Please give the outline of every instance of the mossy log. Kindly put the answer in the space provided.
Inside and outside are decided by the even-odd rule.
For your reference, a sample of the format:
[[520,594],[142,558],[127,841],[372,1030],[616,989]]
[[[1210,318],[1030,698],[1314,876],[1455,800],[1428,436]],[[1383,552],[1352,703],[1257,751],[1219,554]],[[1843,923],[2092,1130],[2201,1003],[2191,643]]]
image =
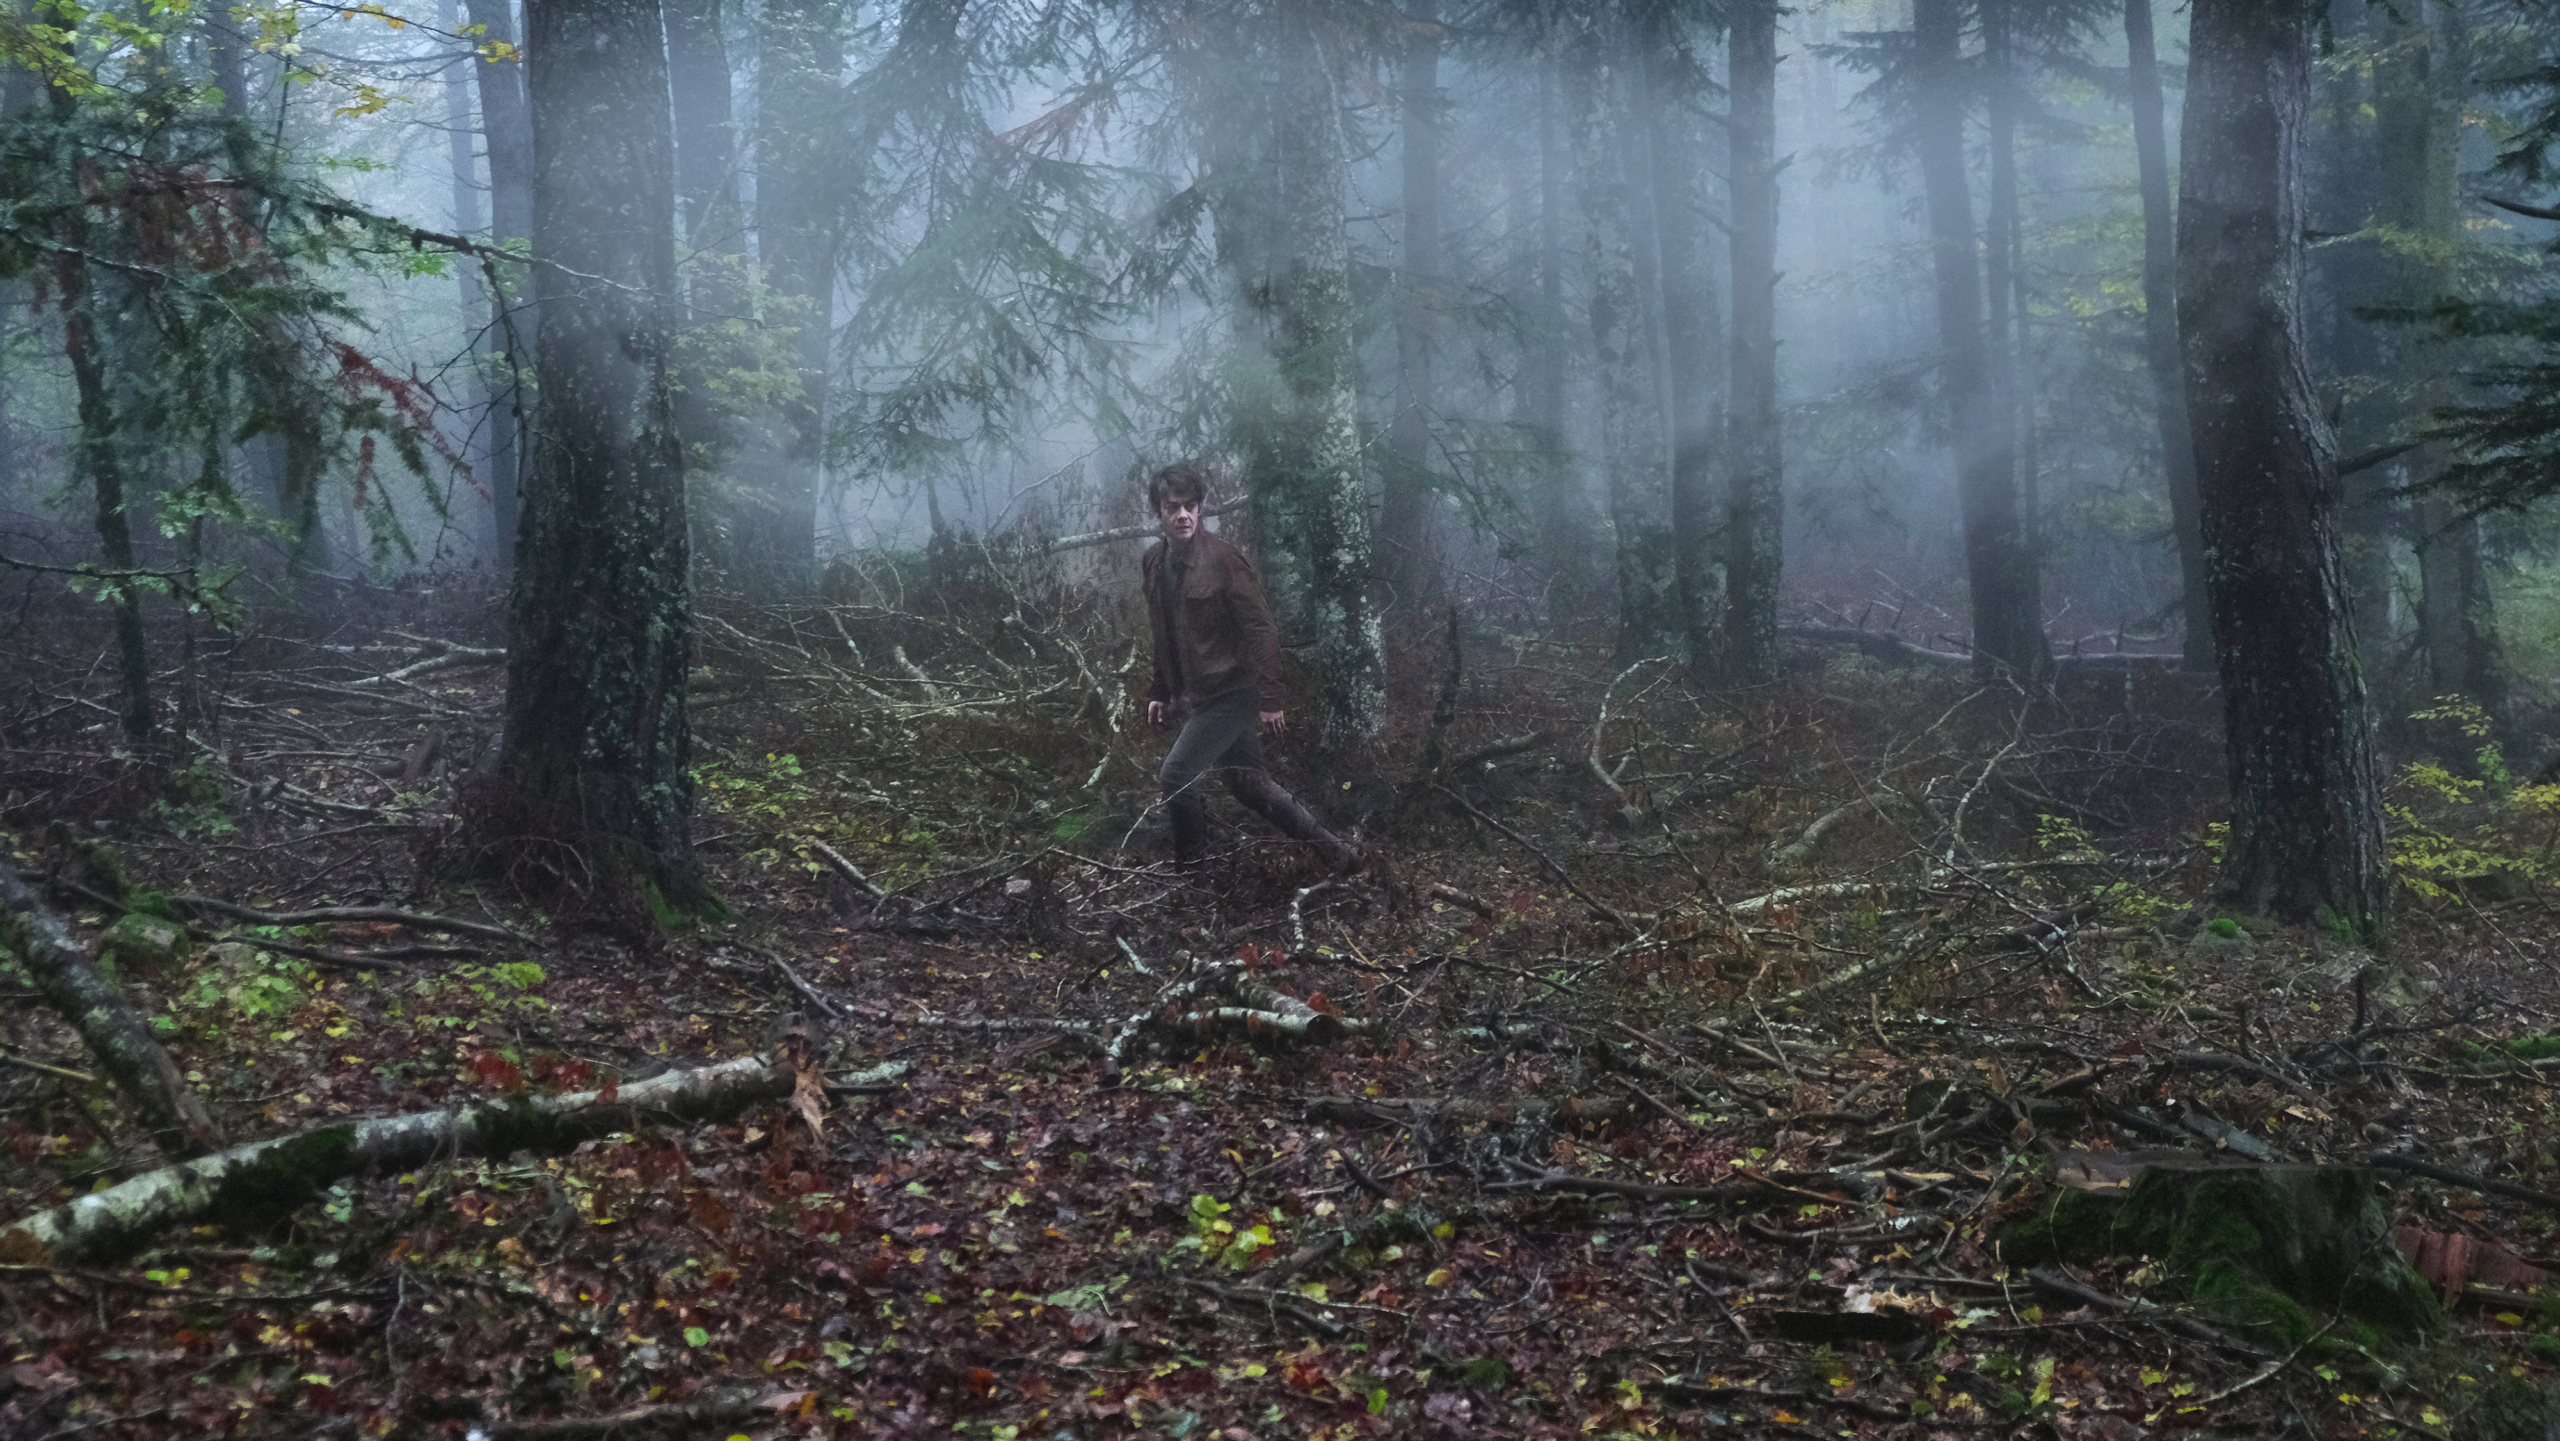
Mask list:
[[[278,1218],[333,1183],[355,1175],[399,1172],[457,1156],[563,1153],[584,1140],[633,1127],[649,1117],[688,1122],[720,1119],[752,1103],[788,1096],[796,1080],[795,1067],[779,1055],[748,1057],[596,1091],[553,1096],[521,1095],[462,1108],[342,1123],[242,1146],[155,1171],[38,1213],[0,1233],[0,1248],[36,1248],[60,1264],[124,1255],[171,1227],[210,1223],[248,1227]],[[907,1063],[893,1061],[847,1079],[854,1086],[885,1082],[906,1072]]]
[[103,1073],[134,1103],[161,1149],[172,1156],[198,1156],[222,1139],[201,1099],[185,1083],[181,1071],[141,1018],[13,867],[0,864],[0,947],[17,955],[40,994],[73,1026],[96,1058]]
[[2057,1259],[2084,1262],[2110,1257],[2146,1256],[2166,1263],[2194,1300],[2228,1321],[2301,1345],[2333,1316],[2349,1324],[2344,1334],[2363,1342],[2431,1335],[2443,1322],[2434,1293],[2394,1247],[2375,1174],[2362,1168],[2300,1164],[2240,1165],[2197,1160],[2164,1160],[2141,1167],[2127,1187],[2058,1187],[2048,1204],[2010,1224],[2001,1237],[2004,1256],[2017,1260]]

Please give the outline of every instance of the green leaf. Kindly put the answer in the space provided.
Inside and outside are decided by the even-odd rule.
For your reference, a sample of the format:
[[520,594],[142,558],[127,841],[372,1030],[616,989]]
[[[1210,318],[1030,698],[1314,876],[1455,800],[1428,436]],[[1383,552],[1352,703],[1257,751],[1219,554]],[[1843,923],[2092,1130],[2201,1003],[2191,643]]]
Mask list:
[[689,1347],[701,1347],[709,1344],[710,1336],[707,1330],[698,1326],[684,1328],[682,1335]]

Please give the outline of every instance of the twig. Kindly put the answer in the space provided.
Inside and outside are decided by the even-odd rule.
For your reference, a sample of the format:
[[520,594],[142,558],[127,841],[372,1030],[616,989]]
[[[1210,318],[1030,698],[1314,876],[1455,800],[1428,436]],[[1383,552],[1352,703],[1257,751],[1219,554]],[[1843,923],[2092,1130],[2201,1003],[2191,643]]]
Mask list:
[[1613,923],[1631,938],[1641,940],[1647,932],[1624,913],[1588,893],[1574,881],[1564,867],[1539,847],[1500,821],[1484,812],[1446,785],[1435,785],[1437,789],[1454,800],[1471,815],[1484,822],[1534,855],[1573,894]]
[[82,1084],[96,1084],[96,1077],[77,1071],[55,1066],[0,1049],[0,1064],[14,1066]]
[[876,902],[887,899],[884,891],[849,860],[826,843],[813,837],[807,837],[808,843],[826,860]]

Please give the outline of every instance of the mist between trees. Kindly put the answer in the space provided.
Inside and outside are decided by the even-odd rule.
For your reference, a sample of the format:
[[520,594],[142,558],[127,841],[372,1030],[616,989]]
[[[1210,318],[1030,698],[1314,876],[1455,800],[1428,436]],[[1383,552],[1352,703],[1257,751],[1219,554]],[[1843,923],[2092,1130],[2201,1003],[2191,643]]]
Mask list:
[[[366,1321],[323,1345],[183,1310],[185,1269],[130,1315],[31,1299],[56,1347],[0,1371],[0,1428],[107,1406],[171,1435],[232,1402],[158,1386],[128,1362],[256,1343],[237,1413],[329,1403],[341,1433],[601,1434],[624,1426],[1045,1437],[1055,1394],[1100,1433],[1518,1434],[1797,1425],[1796,1404],[1885,1436],[1927,1414],[2123,1439],[2147,1426],[2450,1425],[2411,1381],[2560,1355],[2536,1264],[2488,1242],[2478,1192],[2549,1205],[2548,1023],[2560,736],[2560,7],[2513,0],[256,0],[0,0],[0,979],[53,1008],[0,1018],[0,1286],[135,1286],[84,1265],[204,1240],[231,1302],[269,1304],[259,1267],[361,1273]],[[1218,575],[1258,577],[1286,648],[1258,704],[1274,762],[1235,794],[1323,860],[1183,810],[1167,867],[1147,658],[1188,638],[1138,594],[1151,474],[1200,466]],[[2100,1269],[2031,1273],[2052,1304],[2090,1308],[2080,1371],[1976,1347],[1948,1296],[2001,1297],[1998,1334],[2046,1335],[2001,1246]],[[1218,1363],[1251,1410],[1163,1379],[1200,1361],[1140,1325],[1254,1315],[1310,1349]],[[2378,1289],[2313,1297],[2195,1219],[2256,1209],[2330,1239],[2284,1253]],[[2438,1293],[2504,1309],[2482,1352],[2441,1352]],[[2071,1249],[2080,1194],[2148,1239],[2118,1257]],[[1460,1339],[1477,1301],[1517,1282],[1518,1350]],[[1566,1287],[1630,1307],[1577,1338],[1539,1319]],[[2471,1190],[2380,1210],[2375,1168]],[[542,1303],[462,1324],[483,1271]],[[712,1300],[826,1285],[832,1316]],[[1777,1205],[1815,1227],[1707,1224],[1695,1208]],[[1869,1305],[1886,1282],[1939,1288],[1915,1311]],[[1161,606],[1214,569],[1164,561]],[[1677,1311],[1686,1351],[1636,1341]]]
[[[2550,561],[2536,502],[2551,483],[2542,160],[2554,123],[2551,16],[2508,3],[2276,7],[2285,94],[2195,98],[2189,15],[2118,0],[1405,5],[728,3],[438,6],[22,9],[5,30],[8,211],[0,356],[0,477],[13,567],[67,577],[113,609],[127,733],[152,731],[153,613],[238,621],[244,584],[379,584],[417,573],[507,591],[520,687],[505,763],[519,806],[557,811],[571,775],[543,757],[598,746],[621,797],[570,807],[661,858],[679,853],[689,596],[806,597],[869,557],[952,557],[1140,520],[1136,476],[1181,455],[1217,469],[1311,670],[1326,738],[1365,746],[1385,724],[1387,634],[1447,603],[1503,627],[1606,634],[1622,658],[1669,652],[1709,686],[1776,680],[1791,625],[1883,631],[2032,688],[2064,657],[2124,654],[2209,674],[2234,644],[2232,705],[2332,717],[2337,739],[2281,765],[2353,794],[2360,717],[2459,693],[2511,726],[2546,703]],[[2372,909],[2368,876],[2317,904]],[[602,592],[633,607],[606,622],[579,598]]]

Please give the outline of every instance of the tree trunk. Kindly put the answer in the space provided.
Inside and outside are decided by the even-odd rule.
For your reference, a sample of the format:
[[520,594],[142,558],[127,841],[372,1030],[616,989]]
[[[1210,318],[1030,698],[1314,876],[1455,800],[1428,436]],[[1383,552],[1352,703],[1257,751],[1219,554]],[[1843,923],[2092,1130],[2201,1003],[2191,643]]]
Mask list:
[[2316,401],[2304,353],[2299,306],[2306,211],[2300,157],[2308,88],[2311,0],[2194,0],[2178,214],[2179,314],[2223,692],[2234,818],[2217,892],[2241,909],[2373,934],[2385,918],[2388,896],[2375,768],[2334,525],[2335,444]]
[[1982,274],[1971,210],[1965,154],[1966,81],[1961,61],[1961,0],[1914,0],[1914,48],[1919,84],[1915,124],[1932,247],[1944,379],[1957,462],[1959,502],[1964,528],[1974,647],[1980,673],[2032,679],[2049,665],[2036,562],[2020,525],[2015,467],[2015,436],[2003,415],[1984,317]]
[[2216,669],[2193,444],[2180,369],[2176,290],[2176,243],[2165,135],[2165,103],[2157,60],[2152,8],[2156,0],[2125,0],[2124,21],[2128,44],[2131,99],[2145,237],[2143,284],[2147,354],[2153,384],[2155,413],[2181,583],[2185,669],[2208,673]]
[[76,1029],[106,1075],[138,1110],[162,1151],[175,1156],[196,1155],[219,1141],[219,1134],[200,1098],[186,1085],[178,1067],[152,1035],[149,1027],[11,866],[0,863],[0,947],[14,953],[44,999]]
[[[2379,219],[2430,242],[2432,248],[2398,247],[2383,276],[2391,302],[2423,307],[2458,288],[2444,261],[2464,242],[2458,189],[2462,96],[2452,89],[2462,71],[2458,14],[2435,5],[2399,18],[2386,11],[2373,18],[2382,26],[2383,58],[2374,68],[2382,198]],[[2406,506],[2404,513],[2419,567],[2418,636],[2425,658],[2429,697],[2462,694],[2496,714],[2505,700],[2478,520],[2447,500],[2429,497]],[[2412,328],[2392,348],[2401,403],[2418,412],[2457,401],[2446,344]],[[2430,445],[2408,455],[2392,468],[2403,483],[2424,479],[2443,464],[2442,447]]]
[[780,437],[752,474],[736,521],[740,578],[752,593],[773,596],[804,594],[815,583],[817,506],[829,385],[835,278],[843,237],[838,194],[822,179],[835,165],[842,136],[833,124],[845,62],[841,0],[768,0],[759,13],[756,222],[759,262],[791,336],[798,390],[780,407]]
[[1726,660],[1725,586],[1714,484],[1718,444],[1724,437],[1724,348],[1710,256],[1706,145],[1695,114],[1705,69],[1685,45],[1669,35],[1643,43],[1643,121],[1647,127],[1663,328],[1670,445],[1669,506],[1679,632],[1686,661],[1700,676],[1720,676]]
[[[443,76],[449,165],[451,172],[451,228],[454,234],[472,238],[482,233],[483,220],[475,137],[480,131],[475,121],[470,68],[482,62],[468,56],[450,63]],[[472,342],[466,387],[469,396],[462,417],[466,432],[456,444],[456,453],[472,459],[475,479],[487,487],[492,467],[489,429],[496,411],[486,364],[492,338],[484,333]],[[470,256],[456,257],[455,271],[464,326],[473,327],[488,313],[489,297],[480,268]],[[439,23],[450,32],[464,26],[459,0],[439,0]],[[500,554],[493,514],[490,556]]]
[[[143,1249],[152,1238],[174,1228],[209,1223],[251,1230],[273,1225],[334,1183],[364,1174],[390,1174],[468,1156],[564,1153],[584,1141],[660,1119],[693,1124],[724,1119],[751,1104],[790,1096],[799,1078],[797,1067],[781,1057],[750,1056],[590,1092],[553,1096],[523,1095],[461,1108],[340,1123],[238,1147],[140,1176],[33,1215],[13,1229],[42,1246],[56,1265],[111,1259]],[[846,1078],[842,1085],[879,1086],[906,1073],[907,1062],[890,1062]]]
[[1319,36],[1303,23],[1284,23],[1275,57],[1275,86],[1269,118],[1272,245],[1244,248],[1260,262],[1243,275],[1281,388],[1275,424],[1262,427],[1250,478],[1257,537],[1284,553],[1293,582],[1296,629],[1322,679],[1317,721],[1322,744],[1345,753],[1374,743],[1384,722],[1384,665],[1379,621],[1370,599],[1372,547],[1360,444],[1360,373],[1345,210],[1346,151],[1334,65]]
[[686,687],[691,621],[682,451],[674,426],[667,351],[673,320],[673,160],[662,30],[656,0],[533,0],[526,13],[535,176],[533,228],[535,292],[544,314],[534,455],[524,492],[522,549],[511,600],[507,715],[497,777],[504,798],[485,820],[492,844],[563,842],[590,868],[583,880],[611,889],[650,881],[666,903],[689,911],[704,899],[689,843],[690,777]]
[[[731,75],[723,37],[721,0],[667,0],[666,24],[674,123],[681,265],[687,284],[689,331],[716,330],[746,307],[738,272],[744,254],[744,222],[740,203]],[[713,400],[712,367],[718,363],[707,346],[687,345],[677,369],[677,418],[687,449],[688,469],[697,474],[723,466],[732,439],[727,420]],[[703,498],[696,487],[695,508],[701,510]]]
[[1594,581],[1588,564],[1592,519],[1568,428],[1569,391],[1568,366],[1578,348],[1564,298],[1566,190],[1570,159],[1559,114],[1561,103],[1556,62],[1545,59],[1538,67],[1535,265],[1537,313],[1521,377],[1522,407],[1531,424],[1530,442],[1537,452],[1532,506],[1541,550],[1554,576],[1549,622],[1560,627],[1569,623]]
[[1403,294],[1397,317],[1398,390],[1388,463],[1383,467],[1379,554],[1391,604],[1417,616],[1430,606],[1437,581],[1431,482],[1431,418],[1436,401],[1433,369],[1441,265],[1440,162],[1441,130],[1437,76],[1442,37],[1437,22],[1437,0],[1415,0],[1404,8],[1414,28],[1405,50],[1402,100]]
[[[87,258],[90,248],[85,209],[66,209],[59,239],[64,248],[54,258],[54,282],[64,329],[64,347],[75,381],[76,409],[75,457],[92,490],[93,524],[104,568],[122,575],[105,583],[112,600],[121,693],[120,720],[128,739],[148,740],[154,728],[149,656],[140,610],[140,589],[129,576],[136,564],[117,419],[97,315],[97,298]],[[67,124],[77,105],[70,93],[58,89],[52,92],[56,118]]]
[[2022,273],[2022,222],[2016,159],[2018,79],[2014,61],[2014,0],[1976,0],[1983,37],[1989,153],[1985,238],[1987,327],[1994,411],[2011,448],[2018,495],[2020,538],[2031,563],[2041,569],[2038,482],[2027,437],[2024,375],[2026,363],[2024,279]]
[[1642,140],[1625,93],[1627,82],[1614,34],[1599,40],[1568,72],[1576,181],[1585,229],[1586,305],[1600,388],[1600,437],[1614,547],[1619,654],[1631,658],[1670,652],[1680,640],[1661,387],[1640,247],[1651,241],[1637,232],[1635,199],[1628,184],[1627,151]]
[[1766,685],[1778,680],[1784,659],[1777,630],[1784,513],[1774,293],[1777,282],[1778,162],[1776,154],[1777,0],[1738,0],[1731,13],[1729,44],[1728,184],[1733,212],[1730,246],[1732,323],[1724,548],[1726,569],[1725,679],[1733,685]]
[[[540,316],[525,267],[509,264],[496,267],[503,288],[491,294],[491,346],[502,351],[508,382],[503,395],[493,395],[489,418],[488,448],[497,560],[501,574],[514,569],[522,522],[520,496],[529,462],[523,437],[525,413],[534,402],[524,391],[535,370]],[[487,156],[492,240],[502,246],[529,241],[532,234],[533,151],[526,85],[527,59],[475,62],[473,69]],[[515,46],[518,37],[509,0],[466,0],[468,18],[479,28],[481,44]]]

